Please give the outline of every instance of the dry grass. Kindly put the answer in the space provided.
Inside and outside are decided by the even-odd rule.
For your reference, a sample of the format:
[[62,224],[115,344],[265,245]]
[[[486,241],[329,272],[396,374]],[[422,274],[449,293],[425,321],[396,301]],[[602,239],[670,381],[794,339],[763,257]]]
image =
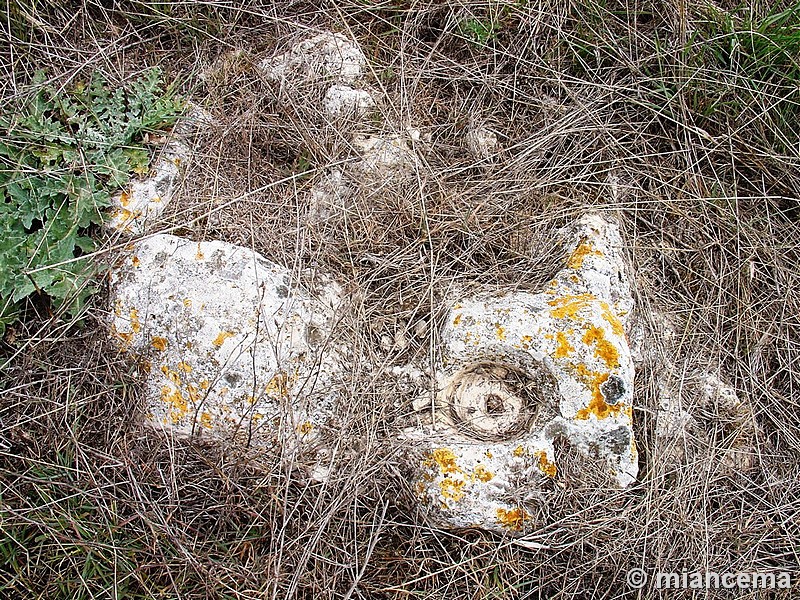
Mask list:
[[[231,2],[208,5],[124,1],[115,12],[89,0],[68,5],[41,3],[5,7],[2,94],[11,99],[38,67],[47,67],[65,83],[92,68],[120,78],[159,63],[220,121],[195,141],[200,155],[164,224],[186,236],[243,243],[302,274],[309,268],[334,274],[353,302],[339,332],[355,350],[346,415],[334,445],[334,475],[324,484],[307,484],[301,464],[287,464],[280,456],[165,439],[139,427],[141,405],[133,365],[109,346],[102,326],[104,303],[98,299],[81,330],[32,315],[6,338],[0,418],[0,592],[11,598],[446,598],[641,598],[624,583],[626,570],[791,571],[800,577],[800,400],[800,141],[797,59],[755,50],[725,28],[724,6],[647,1],[576,5],[518,2],[383,3],[341,2],[322,7],[283,1],[262,9]],[[636,428],[641,454],[640,482],[627,492],[614,489],[591,462],[566,456],[556,485],[536,492],[536,532],[520,542],[476,531],[441,531],[424,526],[397,456],[384,444],[409,418],[414,390],[400,389],[376,367],[435,361],[437,324],[444,298],[454,290],[499,286],[537,289],[556,269],[553,232],[589,207],[613,215],[622,223],[636,281],[638,315],[651,349],[637,370]],[[384,96],[369,123],[327,123],[312,89],[288,102],[253,70],[253,63],[317,28],[344,31],[359,40],[374,69],[368,80]],[[357,131],[402,130],[411,124],[431,138],[415,145],[421,164],[407,180],[366,187],[326,223],[309,222],[309,189],[328,168],[357,156],[349,141]],[[660,446],[655,434],[658,383],[666,379],[665,360],[676,365],[670,380],[699,419],[679,455]],[[720,372],[749,404],[748,423],[718,405],[697,406],[695,374],[701,368]],[[465,132],[476,123],[496,130],[503,150],[491,160],[476,161],[466,149]],[[733,30],[748,31],[764,20],[766,8],[733,13]],[[729,448],[744,443],[754,448],[747,468],[729,469]],[[676,332],[672,343],[664,343],[651,311],[665,313]],[[687,589],[663,597],[696,597]],[[730,597],[712,589],[706,597]]]

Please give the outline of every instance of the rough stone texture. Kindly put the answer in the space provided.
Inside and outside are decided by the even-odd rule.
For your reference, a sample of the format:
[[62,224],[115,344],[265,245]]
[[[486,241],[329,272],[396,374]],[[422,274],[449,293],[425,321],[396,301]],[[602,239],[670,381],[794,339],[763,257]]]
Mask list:
[[361,89],[355,89],[349,86],[337,84],[330,87],[326,93],[323,101],[323,105],[326,113],[332,116],[339,116],[351,114],[358,114],[375,105],[375,102],[369,92]]
[[[415,153],[409,145],[405,137],[400,135],[390,135],[386,136],[359,136],[355,138],[354,145],[362,154],[362,160],[357,164],[357,168],[363,173],[369,175],[376,175],[382,178],[402,176],[410,173],[416,164],[417,160]],[[409,136],[412,140],[419,139],[419,130],[409,130]]]
[[112,198],[111,218],[106,225],[112,229],[131,234],[142,234],[159,218],[172,198],[183,167],[190,155],[190,149],[184,144],[176,140],[170,143],[164,148],[153,167],[153,174],[145,179],[133,181],[127,190]]
[[637,478],[637,453],[632,427],[634,368],[626,337],[627,322],[633,303],[621,251],[622,241],[617,227],[594,214],[579,219],[566,250],[566,265],[540,294],[519,292],[460,299],[451,307],[442,332],[442,361],[431,425],[407,433],[426,447],[416,486],[421,498],[427,503],[434,521],[449,526],[473,526],[519,533],[531,525],[525,508],[508,499],[520,482],[532,483],[554,477],[559,469],[554,452],[554,441],[561,437],[586,455],[603,457],[620,486],[628,486]]
[[154,163],[149,176],[143,179],[132,181],[127,189],[113,197],[110,219],[105,225],[110,229],[136,235],[146,232],[157,221],[173,198],[183,170],[191,159],[192,153],[191,148],[183,140],[188,136],[212,124],[214,120],[209,113],[197,106],[192,106],[188,113],[176,125],[172,133],[173,139],[163,147]]
[[282,443],[290,445],[293,433],[297,438],[313,437],[315,429],[329,418],[333,399],[331,385],[339,370],[335,352],[328,345],[338,293],[332,287],[326,302],[313,298],[296,284],[290,272],[247,249],[219,241],[196,243],[170,235],[154,235],[135,244],[123,262],[112,274],[113,333],[123,348],[145,359],[147,418],[154,425],[179,435],[208,434],[223,438],[237,438],[262,446],[271,445],[280,430]]
[[261,68],[268,79],[281,82],[303,80],[330,79],[342,83],[351,83],[361,77],[366,60],[360,48],[341,34],[326,32],[297,43],[286,53],[267,59],[261,63]]

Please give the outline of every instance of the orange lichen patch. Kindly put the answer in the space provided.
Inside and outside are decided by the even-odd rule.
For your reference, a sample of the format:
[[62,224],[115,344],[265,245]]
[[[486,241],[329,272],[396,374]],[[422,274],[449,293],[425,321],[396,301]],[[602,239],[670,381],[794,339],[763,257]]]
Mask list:
[[585,383],[592,393],[592,397],[587,407],[577,410],[576,419],[585,420],[592,415],[601,420],[613,415],[618,415],[627,407],[623,404],[609,405],[605,400],[601,391],[601,386],[609,377],[609,373],[602,373],[591,371],[583,365],[576,366],[576,373],[581,380]]
[[590,326],[586,331],[583,337],[584,343],[588,345],[596,344],[595,351],[595,355],[603,361],[609,369],[617,368],[620,364],[619,359],[619,352],[613,344],[605,338],[605,331],[601,328],[594,326]]
[[128,207],[128,206],[130,202],[130,195],[126,192],[124,192],[120,195],[119,202],[122,207]]
[[139,318],[138,311],[137,309],[131,309],[130,314],[130,322],[133,333],[139,333],[141,329]]
[[192,372],[193,368],[187,363],[183,361],[182,361],[178,363],[178,369],[186,373],[188,373]]
[[132,265],[137,268],[140,266],[141,262],[138,256],[135,255],[131,257],[131,259]]
[[212,417],[210,413],[206,412],[202,412],[200,416],[200,425],[207,429],[211,429],[212,425]]
[[188,411],[188,406],[180,390],[167,386],[162,386],[161,391],[161,400],[170,405],[170,417],[173,424],[177,423],[181,418],[185,417]]
[[576,319],[579,312],[590,305],[595,299],[594,295],[586,293],[577,295],[568,295],[560,297],[548,302],[549,305],[554,307],[550,312],[553,317],[561,319],[565,318]]
[[196,252],[195,256],[196,260],[202,260],[204,259],[204,255],[202,251],[199,243],[198,243]]
[[289,378],[286,373],[281,372],[274,375],[267,384],[264,391],[269,395],[275,397],[284,397],[288,395],[289,387]]
[[429,453],[425,461],[425,466],[430,467],[436,465],[442,474],[462,473],[461,469],[457,466],[455,454],[448,448],[437,448]]
[[298,432],[303,435],[309,434],[314,428],[313,424],[307,421],[300,424],[297,428]]
[[493,458],[493,453],[491,451],[487,450],[485,453],[485,456],[490,459]]
[[235,333],[230,331],[221,331],[215,338],[212,343],[215,347],[220,348],[224,344],[225,340],[235,335]]
[[196,404],[202,400],[199,393],[198,388],[195,384],[190,384],[186,387],[191,401]]
[[460,501],[465,495],[463,489],[465,485],[464,481],[447,478],[440,483],[440,487],[442,496],[456,502]]
[[497,337],[500,341],[504,341],[506,338],[505,328],[499,325],[500,324],[495,324],[495,329]]
[[203,379],[199,384],[200,389],[205,390],[207,390],[210,386],[210,385],[207,379]]
[[520,531],[524,527],[525,521],[531,518],[529,514],[524,509],[518,508],[508,509],[498,508],[496,514],[498,523],[505,528],[514,531]]
[[165,376],[175,385],[179,387],[181,386],[181,382],[180,375],[176,371],[170,370],[165,364],[160,369]]
[[184,307],[188,308],[192,306],[192,300],[188,298],[185,298],[182,302]]
[[533,340],[532,336],[528,335],[523,335],[521,338],[521,343],[523,348],[527,350],[530,346]]
[[117,328],[112,326],[112,330],[115,336],[119,338],[122,342],[123,347],[126,348],[132,343],[134,333],[130,332],[121,332],[115,329]]
[[482,465],[477,465],[474,471],[474,475],[475,479],[483,482],[487,482],[491,480],[494,476],[492,472]]
[[555,464],[548,459],[547,454],[544,450],[539,450],[534,455],[538,460],[538,467],[541,472],[545,475],[550,478],[554,478],[557,473],[557,468]]
[[565,332],[560,331],[556,333],[556,344],[555,358],[565,358],[569,356],[575,350],[568,340]]
[[462,314],[460,313],[456,315],[453,321],[453,326],[458,326],[460,323],[462,319]]
[[512,453],[514,457],[521,457],[525,455],[526,451],[524,447],[520,445],[515,448]]
[[600,256],[604,255],[599,250],[594,249],[589,241],[583,240],[577,247],[570,256],[567,263],[568,268],[573,269],[580,269],[585,258],[591,255]]
[[453,306],[453,310],[458,310],[462,308],[464,306],[460,303],[458,303]]
[[613,333],[621,336],[624,335],[624,328],[620,320],[611,309],[607,302],[601,302],[602,316],[611,326]]
[[154,336],[151,341],[151,345],[158,351],[163,351],[167,348],[168,344],[168,340],[166,338],[158,336]]

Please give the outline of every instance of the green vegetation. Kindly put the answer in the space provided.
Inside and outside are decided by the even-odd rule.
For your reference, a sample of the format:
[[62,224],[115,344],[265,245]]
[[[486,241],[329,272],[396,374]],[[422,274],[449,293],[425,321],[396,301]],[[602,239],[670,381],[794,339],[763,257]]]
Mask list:
[[36,91],[22,101],[18,109],[0,117],[0,128],[7,133],[0,143],[0,315],[0,333],[17,317],[21,301],[34,293],[46,295],[54,311],[77,312],[96,289],[89,281],[99,268],[95,261],[79,260],[97,247],[90,235],[92,226],[101,223],[113,193],[127,184],[132,174],[145,174],[152,154],[145,145],[145,135],[172,126],[182,111],[183,101],[162,89],[160,71],[153,68],[126,87],[114,86],[97,73],[87,82],[78,82],[67,90],[45,84],[45,74],[39,73],[35,81]]

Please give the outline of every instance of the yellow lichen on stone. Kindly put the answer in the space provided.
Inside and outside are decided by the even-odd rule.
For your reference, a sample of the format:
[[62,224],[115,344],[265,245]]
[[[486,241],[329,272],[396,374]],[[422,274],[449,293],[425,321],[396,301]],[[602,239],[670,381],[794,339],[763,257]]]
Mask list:
[[208,412],[202,412],[200,416],[200,422],[201,426],[207,429],[211,429],[212,425],[212,415]]
[[134,255],[131,258],[131,262],[133,266],[137,268],[140,266],[141,262],[138,256]]
[[198,388],[195,384],[190,384],[186,386],[191,401],[196,404],[200,402],[201,398],[199,393]]
[[482,465],[476,465],[474,472],[474,478],[485,483],[491,480],[494,476],[492,472]]
[[185,298],[182,302],[184,307],[189,308],[192,306],[192,300],[188,298]]
[[613,344],[605,338],[605,331],[601,328],[594,326],[590,326],[586,331],[583,337],[583,342],[588,345],[596,344],[595,351],[595,355],[604,362],[609,369],[614,369],[620,365],[619,356],[619,352]]
[[131,328],[133,333],[139,333],[141,329],[139,318],[138,310],[134,308],[130,312],[130,320]]
[[524,526],[526,520],[531,518],[529,514],[522,508],[516,508],[510,509],[498,508],[496,514],[498,523],[503,527],[512,531],[521,531]]
[[178,369],[186,373],[188,373],[192,372],[193,368],[187,363],[183,361],[182,361],[178,363]]
[[526,451],[524,447],[520,445],[515,448],[512,453],[514,457],[521,457],[525,455]]
[[212,343],[215,347],[220,348],[224,344],[225,340],[235,335],[235,333],[230,331],[221,331],[215,338]]
[[624,328],[621,321],[614,313],[607,302],[601,302],[602,316],[610,325],[614,333],[621,336],[624,335]]
[[596,299],[594,295],[586,293],[577,295],[568,295],[560,297],[548,302],[550,306],[554,307],[550,312],[553,317],[558,319],[569,318],[575,320],[581,310],[591,305]]
[[430,467],[436,465],[441,473],[444,474],[460,473],[463,471],[457,466],[455,454],[448,448],[437,448],[429,453],[425,461],[425,466]]
[[197,250],[195,256],[196,260],[203,260],[205,257],[201,249],[201,246],[199,242],[197,245]]
[[464,490],[465,482],[462,480],[457,480],[449,478],[444,478],[440,484],[440,488],[442,496],[455,502],[460,501],[465,495]]
[[173,424],[177,423],[181,419],[186,416],[188,410],[188,406],[180,390],[167,386],[162,386],[161,391],[161,400],[170,405],[170,418]]
[[554,478],[557,473],[557,468],[555,464],[548,459],[547,454],[544,450],[539,450],[534,455],[538,460],[538,467],[541,472],[545,475],[550,478]]
[[610,374],[592,371],[582,364],[575,366],[575,371],[577,375],[589,389],[593,394],[587,407],[578,410],[576,414],[576,419],[583,420],[587,420],[592,415],[601,420],[611,416],[619,415],[626,407],[623,403],[610,405],[606,402],[601,390],[601,386],[608,378]]
[[297,428],[298,432],[303,435],[309,434],[314,428],[313,424],[307,421],[300,424]]
[[462,314],[460,313],[454,317],[453,324],[453,326],[458,326],[460,323],[462,319]]
[[584,259],[588,256],[593,255],[598,256],[602,256],[603,253],[593,248],[591,244],[588,240],[583,240],[571,254],[568,260],[567,266],[571,269],[579,269],[582,267]]
[[565,332],[560,331],[556,333],[556,345],[555,358],[565,358],[569,356],[575,350],[568,340]]
[[504,341],[506,338],[505,328],[498,324],[495,324],[495,329],[497,338],[501,341]]
[[179,374],[175,371],[171,370],[165,364],[160,369],[165,376],[176,386],[181,387],[181,379]]
[[158,351],[163,351],[167,349],[168,343],[167,339],[163,337],[158,336],[154,336],[151,341],[151,345]]
[[265,388],[266,394],[275,397],[284,397],[288,395],[288,388],[289,378],[286,373],[281,372],[274,375],[267,384]]

